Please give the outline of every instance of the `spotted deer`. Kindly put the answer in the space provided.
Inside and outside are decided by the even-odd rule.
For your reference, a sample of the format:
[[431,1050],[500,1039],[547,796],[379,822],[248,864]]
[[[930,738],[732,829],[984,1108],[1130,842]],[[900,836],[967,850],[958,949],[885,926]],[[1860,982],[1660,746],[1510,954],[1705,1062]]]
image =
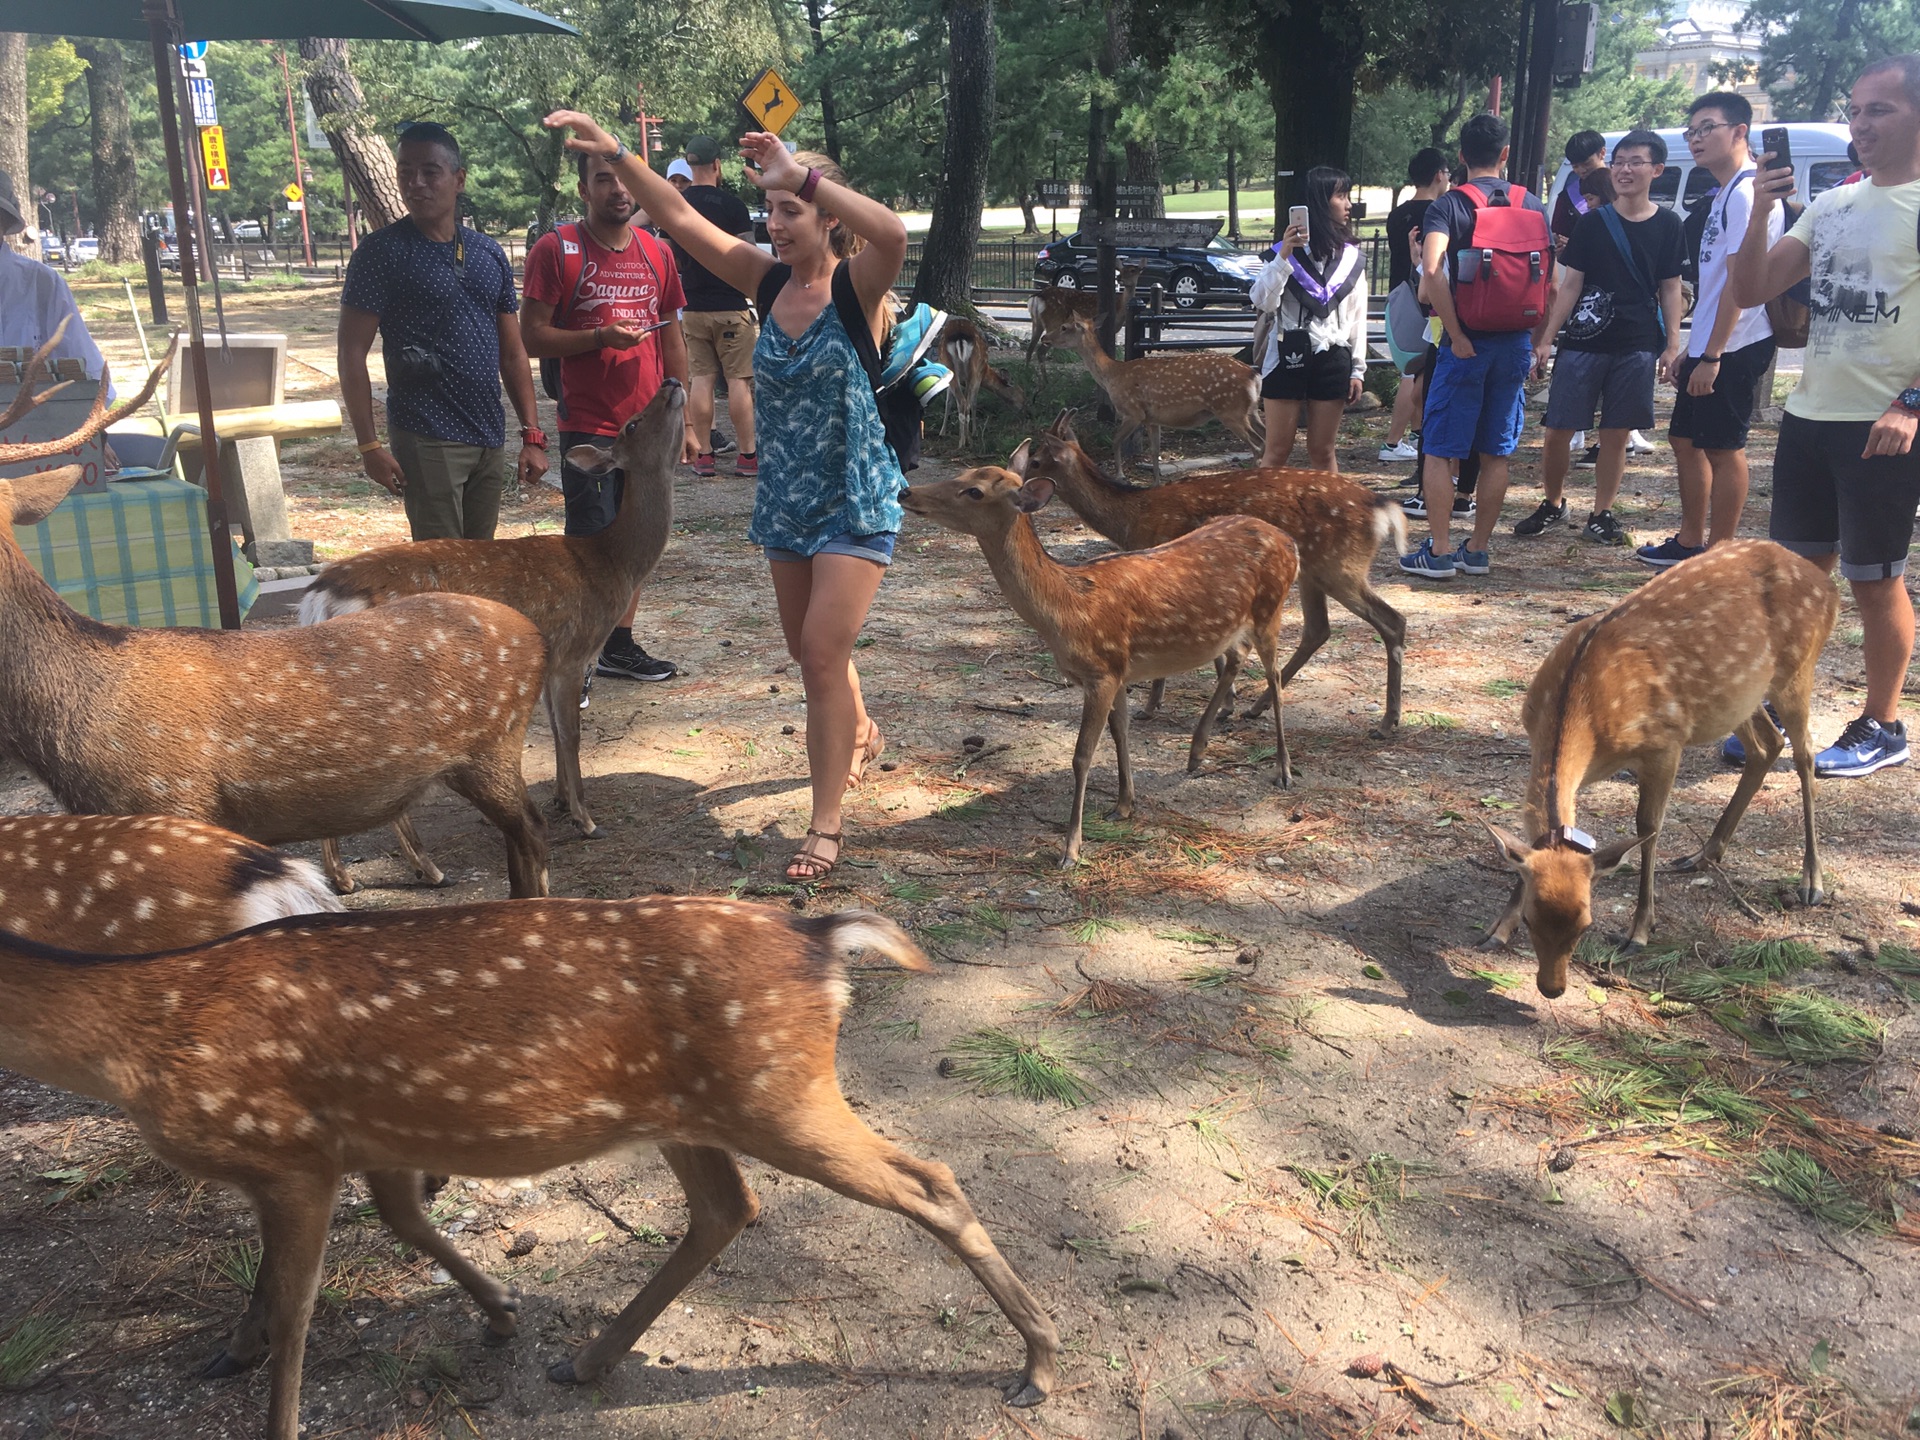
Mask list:
[[1091,760],[1103,725],[1110,729],[1116,751],[1119,817],[1131,815],[1134,795],[1128,743],[1127,684],[1190,671],[1207,661],[1221,660],[1218,684],[1192,735],[1187,769],[1197,773],[1215,722],[1250,646],[1259,652],[1274,697],[1277,785],[1290,785],[1289,757],[1275,684],[1277,639],[1285,597],[1298,572],[1294,541],[1264,521],[1245,516],[1225,517],[1153,549],[1067,565],[1053,560],[1039,540],[1030,517],[1052,499],[1054,483],[995,467],[980,467],[952,479],[901,491],[905,510],[976,538],[1008,603],[1041,635],[1061,674],[1083,690],[1083,709],[1073,762],[1074,792],[1061,868],[1078,864]]
[[1117,361],[1107,354],[1091,321],[1075,315],[1058,328],[1064,343],[1078,351],[1117,413],[1113,444],[1117,468],[1124,469],[1128,443],[1143,427],[1148,433],[1147,445],[1153,472],[1158,475],[1161,426],[1194,427],[1214,418],[1257,453],[1261,449],[1264,424],[1260,404],[1258,373],[1231,356],[1207,351]]
[[919,1223],[969,1267],[1026,1342],[1025,1372],[1006,1395],[1011,1405],[1037,1405],[1055,1385],[1059,1337],[1047,1314],[993,1244],[946,1165],[917,1159],[867,1129],[846,1104],[834,1074],[838,1026],[849,994],[843,960],[860,949],[909,971],[931,968],[902,929],[862,911],[815,918],[713,898],[620,901],[544,900],[300,917],[186,950],[132,958],[74,955],[0,933],[0,1065],[120,1107],[160,1158],[190,1175],[241,1191],[259,1217],[263,1255],[252,1301],[208,1373],[230,1375],[272,1356],[268,1436],[296,1440],[304,1344],[341,1177],[365,1171],[381,1215],[401,1238],[436,1259],[477,1299],[496,1340],[516,1333],[518,1300],[464,1257],[421,1213],[418,1168],[494,1178],[539,1173],[647,1143],[657,1144],[687,1193],[686,1235],[617,1319],[548,1375],[558,1383],[594,1385],[759,1211],[734,1157],[735,1151]]
[[[1047,478],[1080,519],[1124,550],[1140,550],[1163,544],[1223,515],[1249,514],[1277,526],[1295,541],[1299,556],[1298,592],[1303,618],[1300,641],[1279,675],[1283,688],[1330,637],[1329,597],[1371,625],[1388,652],[1385,709],[1375,737],[1389,737],[1400,724],[1406,621],[1370,584],[1369,569],[1382,540],[1393,540],[1396,554],[1406,550],[1406,513],[1391,497],[1378,495],[1353,481],[1328,472],[1293,469],[1250,469],[1201,474],[1144,489],[1108,478],[1077,441],[1068,411],[1017,449],[1009,467],[1022,476]],[[1157,680],[1141,719],[1157,712],[1166,682]],[[1258,715],[1266,704],[1263,696],[1248,713]]]
[[953,371],[953,379],[946,392],[947,402],[940,433],[945,435],[948,421],[956,407],[959,415],[958,445],[963,454],[970,444],[973,411],[982,386],[991,391],[1016,412],[1024,412],[1027,404],[1025,394],[1010,382],[1006,374],[989,363],[987,340],[980,327],[961,316],[948,316],[938,338],[940,361]]
[[[71,610],[27,561],[9,527],[36,525],[52,512],[80,477],[80,466],[1,480],[0,529],[0,749],[16,755],[68,811],[87,814],[166,813],[217,825],[267,844],[347,835],[388,823],[441,781],[475,805],[506,836],[510,893],[518,898],[546,893],[545,826],[526,795],[519,754],[545,662],[545,648],[533,624],[501,604],[463,596],[426,596],[377,615],[352,616],[313,629],[263,632],[131,628],[102,624]],[[0,464],[62,453],[146,404],[165,366],[134,397],[109,412],[99,398],[80,430],[57,441],[0,446]],[[55,392],[34,390],[57,335],[35,357],[0,431]]]
[[102,953],[140,954],[189,946],[283,917],[341,910],[341,904],[314,865],[214,826],[170,816],[38,815],[0,818],[0,928],[26,939]]
[[[587,809],[579,757],[581,730],[578,700],[582,679],[637,590],[659,562],[672,526],[674,468],[679,460],[686,392],[670,376],[645,408],[627,421],[609,447],[577,445],[566,458],[578,469],[600,478],[617,469],[625,475],[620,505],[612,524],[594,535],[540,535],[501,540],[440,539],[381,547],[328,565],[303,597],[298,614],[306,625],[387,605],[402,597],[441,591],[483,597],[510,607],[537,625],[548,655],[543,691],[555,746],[557,798],[587,838],[604,834]],[[337,866],[337,846],[329,842],[329,867]]]
[[[1592,876],[1613,870],[1635,847],[1641,851],[1638,899],[1627,943],[1630,952],[1645,948],[1654,926],[1654,849],[1684,746],[1716,742],[1732,730],[1748,755],[1736,788],[1703,848],[1674,867],[1685,872],[1717,863],[1784,742],[1762,707],[1770,700],[1790,741],[1801,792],[1804,847],[1799,898],[1811,906],[1823,898],[1813,801],[1813,760],[1808,721],[1816,662],[1838,614],[1835,586],[1819,568],[1770,541],[1726,542],[1659,575],[1610,610],[1571,626],[1537,672],[1527,691],[1522,714],[1532,750],[1522,835],[1490,825],[1500,865],[1517,876],[1508,906],[1484,943],[1506,945],[1524,917],[1537,955],[1539,993],[1555,999],[1566,989],[1571,951],[1591,923]],[[1623,769],[1634,771],[1639,783],[1636,837],[1601,848],[1574,824],[1578,791]]]
[[[1030,335],[1024,356],[1030,366],[1037,362],[1043,380],[1046,372],[1046,357],[1051,348],[1061,344],[1058,332],[1068,319],[1079,315],[1097,323],[1098,291],[1049,285],[1035,292],[1029,299]],[[1117,265],[1118,294],[1115,312],[1123,328],[1131,311],[1138,284],[1144,274],[1144,264],[1128,260]]]

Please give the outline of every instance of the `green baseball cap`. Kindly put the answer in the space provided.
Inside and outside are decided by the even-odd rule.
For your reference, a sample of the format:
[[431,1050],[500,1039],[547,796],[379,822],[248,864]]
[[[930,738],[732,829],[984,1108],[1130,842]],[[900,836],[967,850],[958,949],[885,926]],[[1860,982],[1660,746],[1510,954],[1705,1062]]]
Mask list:
[[692,164],[704,166],[717,163],[721,155],[721,146],[717,140],[707,135],[695,135],[688,140],[684,149],[685,158]]

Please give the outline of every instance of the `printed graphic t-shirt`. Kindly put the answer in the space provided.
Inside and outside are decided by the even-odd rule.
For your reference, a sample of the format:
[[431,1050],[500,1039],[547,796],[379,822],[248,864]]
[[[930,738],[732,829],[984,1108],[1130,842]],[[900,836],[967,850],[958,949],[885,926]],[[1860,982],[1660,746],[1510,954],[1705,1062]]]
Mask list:
[[[527,257],[525,286],[527,298],[554,306],[554,324],[560,329],[587,330],[616,325],[638,330],[675,316],[686,303],[673,255],[666,245],[635,228],[624,250],[610,251],[596,242],[583,224],[566,223],[538,239]],[[613,435],[656,394],[664,377],[661,332],[656,330],[630,349],[600,348],[562,358],[559,420],[564,430],[599,436]],[[581,279],[568,307],[575,266]]]
[[[1626,265],[1599,206],[1580,220],[1562,256],[1563,265],[1584,275],[1583,293],[1560,335],[1560,346],[1570,350],[1615,354],[1662,351],[1665,341],[1656,299],[1659,283],[1680,276],[1684,245],[1683,222],[1664,206],[1642,221],[1620,220],[1627,242],[1638,261],[1638,275]],[[1651,292],[1638,276],[1645,276],[1655,288]]]
[[1920,220],[1920,181],[1883,188],[1868,181],[1823,191],[1800,217],[1790,233],[1810,248],[1811,318],[1803,376],[1784,408],[1803,419],[1865,421],[1878,420],[1900,391],[1920,379],[1920,250],[1916,227]]
[[[436,242],[424,236],[407,216],[367,236],[349,262],[341,305],[377,314],[389,381],[386,405],[390,426],[455,443],[497,449],[505,440],[499,364],[498,316],[518,310],[511,267],[501,247],[488,237],[462,225],[455,240]],[[394,356],[411,344],[439,356],[440,375],[415,381],[395,374]]]
[[[1752,206],[1753,174],[1748,170],[1727,193],[1724,189],[1711,199],[1699,250],[1695,303],[1687,353],[1694,358],[1706,354],[1721,298],[1726,286],[1728,261],[1739,249],[1746,234]],[[1772,330],[1763,305],[1743,311],[1723,347],[1722,353],[1740,349],[1772,336]],[[1777,204],[1769,215],[1767,241],[1769,248],[1783,234],[1783,215]]]

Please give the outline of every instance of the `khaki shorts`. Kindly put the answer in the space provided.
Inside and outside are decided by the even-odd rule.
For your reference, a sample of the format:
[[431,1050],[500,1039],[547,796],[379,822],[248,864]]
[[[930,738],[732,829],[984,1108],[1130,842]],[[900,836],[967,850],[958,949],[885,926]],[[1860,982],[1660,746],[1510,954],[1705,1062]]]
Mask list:
[[682,312],[682,323],[688,352],[690,376],[697,377],[723,374],[730,380],[751,378],[753,352],[760,332],[751,311],[704,312],[687,310]]

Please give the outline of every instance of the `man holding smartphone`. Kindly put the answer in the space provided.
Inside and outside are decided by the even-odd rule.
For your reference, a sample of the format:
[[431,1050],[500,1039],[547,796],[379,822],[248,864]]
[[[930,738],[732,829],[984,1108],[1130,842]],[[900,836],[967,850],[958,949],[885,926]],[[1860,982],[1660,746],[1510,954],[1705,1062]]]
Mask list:
[[[560,226],[540,238],[528,254],[521,324],[527,352],[536,358],[561,358],[560,439],[566,534],[592,535],[612,524],[624,492],[624,473],[616,469],[590,476],[564,459],[576,445],[604,444],[654,397],[666,377],[688,384],[688,355],[679,315],[685,302],[672,250],[633,224],[637,206],[607,157],[578,155],[578,192],[587,212],[582,222]],[[672,663],[652,657],[632,638],[638,593],[605,643],[594,673],[642,681],[664,681],[679,673]],[[683,457],[690,461],[701,447],[690,428],[683,441]]]
[[1770,250],[1762,244],[1767,218],[1794,189],[1793,171],[1761,164],[1747,236],[1731,266],[1730,283],[1740,302],[1757,306],[1811,277],[1811,321],[1804,370],[1785,407],[1775,462],[1770,538],[1848,580],[1861,619],[1867,688],[1863,712],[1815,760],[1816,775],[1848,779],[1907,762],[1910,750],[1898,703],[1913,648],[1916,615],[1903,579],[1920,497],[1920,456],[1913,445],[1920,426],[1920,54],[1908,53],[1876,62],[1861,74],[1850,95],[1849,126],[1868,180],[1824,191]]

